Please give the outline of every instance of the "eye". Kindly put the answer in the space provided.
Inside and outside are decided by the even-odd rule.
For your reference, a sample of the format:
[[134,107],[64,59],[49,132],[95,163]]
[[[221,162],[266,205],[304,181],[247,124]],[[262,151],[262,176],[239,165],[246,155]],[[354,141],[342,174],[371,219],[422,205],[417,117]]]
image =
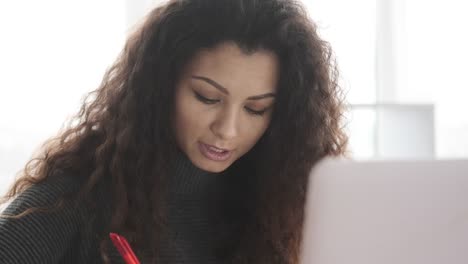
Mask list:
[[261,116],[265,114],[263,113],[265,113],[267,109],[266,109],[259,111],[254,110],[247,107],[245,107],[246,110],[249,114]]
[[194,96],[195,94],[196,99],[205,104],[214,104],[220,101],[221,100],[214,99],[210,99],[205,97],[194,91]]

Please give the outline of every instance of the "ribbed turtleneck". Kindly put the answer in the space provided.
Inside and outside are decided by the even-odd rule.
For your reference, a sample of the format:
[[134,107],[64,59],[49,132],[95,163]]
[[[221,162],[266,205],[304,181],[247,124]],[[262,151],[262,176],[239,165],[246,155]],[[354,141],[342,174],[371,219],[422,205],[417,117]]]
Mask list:
[[[201,264],[224,263],[217,256],[229,257],[230,251],[237,246],[236,234],[240,233],[242,218],[245,214],[240,197],[245,188],[236,176],[229,173],[210,173],[195,167],[183,153],[179,152],[171,176],[167,200],[168,220],[168,227],[160,246],[159,264]],[[107,213],[97,214],[83,204],[79,208],[67,204],[62,210],[46,213],[32,213],[19,219],[0,219],[0,263],[102,263],[99,248],[100,239],[96,236],[96,232],[103,232],[107,237],[107,230],[103,230],[101,225],[88,229],[88,222],[98,216],[99,223],[108,221]],[[14,215],[18,214],[29,208],[53,206],[64,193],[75,191],[82,185],[76,177],[54,177],[43,183],[34,185],[23,192],[5,209],[4,213]],[[104,209],[113,202],[107,191],[100,191],[97,199],[107,206],[100,208],[104,213],[111,210]],[[111,247],[107,253],[111,263],[125,263],[115,247]],[[149,263],[143,251],[139,256],[142,263]]]
[[231,195],[229,191],[229,177],[226,172],[218,173],[213,173],[202,170],[193,165],[193,164],[185,154],[179,151],[177,157],[170,180],[169,189],[167,200],[168,212],[168,232],[161,246],[161,263],[219,263],[216,259],[216,249],[220,242],[226,235],[229,230],[226,219],[225,206],[226,199]]
[[173,169],[173,174],[170,180],[170,192],[174,195],[184,195],[186,196],[203,194],[208,189],[214,185],[221,183],[225,180],[226,174],[225,172],[220,173],[216,173],[205,171],[195,166],[185,154],[179,150],[176,155],[175,166]]

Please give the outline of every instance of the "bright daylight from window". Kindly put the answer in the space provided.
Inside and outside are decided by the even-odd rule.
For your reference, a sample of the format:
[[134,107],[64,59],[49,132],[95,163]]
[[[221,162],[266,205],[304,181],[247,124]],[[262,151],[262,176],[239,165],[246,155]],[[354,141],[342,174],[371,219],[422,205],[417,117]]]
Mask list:
[[[466,32],[468,4],[464,1],[450,0],[397,0],[393,1],[377,0],[304,0],[310,15],[318,23],[320,35],[332,44],[340,70],[340,83],[346,89],[351,111],[347,114],[351,148],[354,158],[468,158],[468,99],[468,80],[464,77],[468,58],[468,36]],[[82,96],[97,87],[105,70],[113,61],[122,47],[128,29],[153,4],[150,0],[128,1],[95,0],[67,1],[49,0],[37,1],[0,1],[0,29],[1,35],[0,65],[0,193],[4,192],[15,175],[43,141],[57,132],[65,119],[78,110]]]

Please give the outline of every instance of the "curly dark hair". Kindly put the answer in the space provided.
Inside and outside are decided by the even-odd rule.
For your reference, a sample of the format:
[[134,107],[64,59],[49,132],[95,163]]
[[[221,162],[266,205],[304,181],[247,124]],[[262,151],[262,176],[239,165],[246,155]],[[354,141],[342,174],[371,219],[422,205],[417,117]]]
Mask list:
[[[11,199],[33,184],[43,182],[60,170],[82,179],[84,183],[75,199],[95,205],[91,193],[106,177],[112,179],[110,188],[116,199],[109,228],[122,232],[135,246],[144,244],[156,254],[165,215],[161,207],[176,149],[175,136],[171,125],[174,109],[175,85],[183,68],[199,50],[212,48],[221,43],[232,41],[247,54],[262,49],[274,52],[279,58],[280,70],[276,97],[271,122],[265,133],[253,148],[229,168],[240,175],[249,173],[251,192],[248,198],[250,207],[247,221],[230,257],[232,263],[298,263],[300,251],[306,187],[310,170],[322,157],[342,155],[345,151],[347,139],[342,122],[344,107],[342,91],[338,85],[336,65],[329,45],[318,36],[316,26],[308,17],[303,6],[298,1],[288,0],[172,0],[152,10],[131,35],[118,59],[106,73],[99,88],[88,94],[79,112],[58,136],[48,140],[38,155],[28,163],[4,198]],[[102,241],[100,249],[105,260],[105,247]]]

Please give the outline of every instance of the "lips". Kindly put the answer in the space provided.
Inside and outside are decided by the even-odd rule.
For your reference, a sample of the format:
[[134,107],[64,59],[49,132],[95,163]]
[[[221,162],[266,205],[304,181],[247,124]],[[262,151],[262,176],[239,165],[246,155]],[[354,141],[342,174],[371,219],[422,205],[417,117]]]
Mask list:
[[228,160],[232,153],[232,151],[230,150],[216,147],[211,145],[205,144],[200,142],[199,145],[199,149],[202,154],[207,158],[214,161],[223,161]]
[[229,151],[228,149],[220,148],[216,147],[216,146],[205,144],[209,149],[214,151],[217,152],[222,152]]

